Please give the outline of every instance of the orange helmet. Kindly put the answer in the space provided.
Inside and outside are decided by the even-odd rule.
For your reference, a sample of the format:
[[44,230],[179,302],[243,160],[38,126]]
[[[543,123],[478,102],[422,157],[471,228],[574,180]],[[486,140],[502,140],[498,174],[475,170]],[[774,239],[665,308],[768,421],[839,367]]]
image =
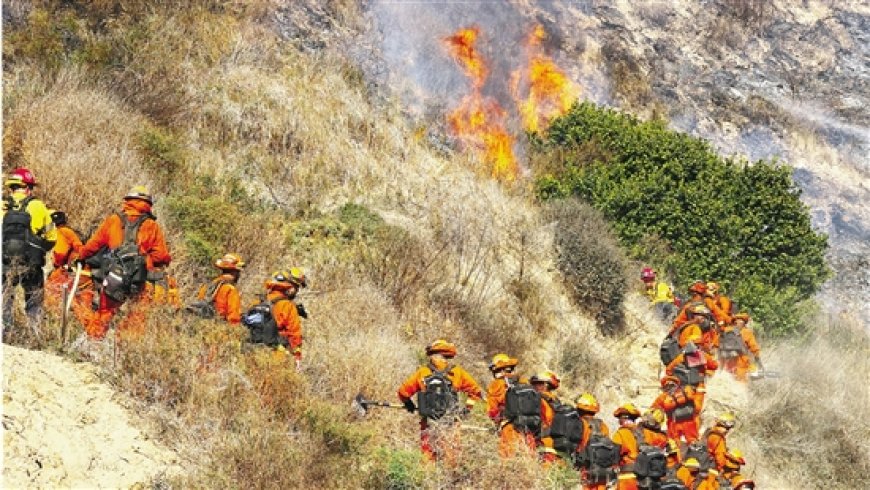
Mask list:
[[494,372],[502,369],[515,367],[518,363],[518,359],[512,358],[506,354],[502,353],[494,355],[491,362],[489,365],[489,369]]
[[741,320],[745,322],[743,323],[748,323],[751,319],[749,314],[745,312],[741,312],[734,314],[732,317],[733,320]]
[[743,478],[737,482],[733,485],[734,490],[750,490],[755,489],[755,484],[753,480],[747,478]]
[[641,416],[641,412],[639,410],[634,404],[629,402],[624,404],[620,406],[614,411],[613,416],[619,418],[627,417],[635,419]]
[[706,283],[702,282],[704,281],[696,280],[687,290],[692,293],[705,294],[707,289]]
[[214,264],[217,268],[224,270],[233,270],[237,271],[242,269],[245,265],[245,263],[239,255],[231,253],[227,253],[222,257],[216,260]]
[[426,347],[426,355],[429,356],[436,354],[440,354],[447,358],[452,358],[456,356],[457,352],[455,345],[443,339],[439,339],[434,341]]
[[5,186],[10,187],[10,186],[33,187],[37,185],[35,178],[30,170],[26,168],[20,167],[13,170],[9,175],[5,181]]
[[678,386],[682,384],[679,378],[675,376],[669,375],[665,375],[660,381],[661,387],[665,387],[669,384],[674,384]]
[[580,410],[585,412],[594,413],[599,412],[600,408],[599,404],[597,400],[593,394],[587,392],[582,394],[576,399],[575,403],[575,407]]
[[274,272],[270,278],[265,282],[265,286],[267,289],[285,291],[295,286],[293,282],[290,279],[290,273],[284,270]]
[[148,202],[149,204],[153,204],[153,198],[146,186],[141,185],[137,185],[130,189],[123,199],[126,200],[135,199],[139,199]]

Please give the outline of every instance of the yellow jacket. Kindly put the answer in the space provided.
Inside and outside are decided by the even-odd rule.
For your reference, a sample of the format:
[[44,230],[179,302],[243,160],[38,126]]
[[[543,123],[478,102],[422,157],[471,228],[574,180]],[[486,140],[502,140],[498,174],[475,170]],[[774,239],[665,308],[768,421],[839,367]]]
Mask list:
[[[57,231],[46,206],[41,200],[34,198],[28,204],[25,210],[31,217],[31,230],[33,234],[51,242],[57,242]],[[12,199],[16,205],[31,195],[25,190],[17,190],[10,194]],[[3,217],[7,211],[7,203],[4,199],[3,212]]]
[[655,281],[652,287],[646,289],[646,295],[652,303],[673,303],[673,293],[671,287],[667,284],[660,281]]

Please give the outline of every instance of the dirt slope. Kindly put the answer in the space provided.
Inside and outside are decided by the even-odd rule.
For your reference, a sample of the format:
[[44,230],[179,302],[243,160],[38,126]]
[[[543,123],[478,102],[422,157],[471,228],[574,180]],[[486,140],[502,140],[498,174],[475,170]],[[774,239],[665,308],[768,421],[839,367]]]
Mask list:
[[94,367],[87,363],[76,363],[45,352],[32,351],[4,345],[2,349],[3,367],[3,473],[2,488],[128,488],[141,484],[158,481],[162,476],[180,469],[178,455],[155,440],[141,428],[141,419],[124,407],[124,401],[107,385],[99,381]]

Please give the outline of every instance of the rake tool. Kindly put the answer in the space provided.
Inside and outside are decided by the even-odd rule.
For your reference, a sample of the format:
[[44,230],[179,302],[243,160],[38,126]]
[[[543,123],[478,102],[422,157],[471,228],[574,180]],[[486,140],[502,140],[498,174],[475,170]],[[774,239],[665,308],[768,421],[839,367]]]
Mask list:
[[369,407],[376,406],[376,407],[393,408],[398,408],[405,409],[404,405],[399,403],[392,403],[384,401],[369,400],[365,398],[363,394],[359,393],[353,400],[351,406],[354,411],[361,417],[365,416],[367,414]]

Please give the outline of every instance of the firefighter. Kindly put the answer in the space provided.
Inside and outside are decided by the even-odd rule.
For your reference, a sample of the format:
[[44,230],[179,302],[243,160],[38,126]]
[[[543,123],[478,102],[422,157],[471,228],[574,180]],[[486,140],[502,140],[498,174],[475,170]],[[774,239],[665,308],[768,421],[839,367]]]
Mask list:
[[636,474],[632,471],[638,452],[638,445],[634,433],[637,427],[637,419],[641,417],[641,413],[633,403],[625,403],[617,408],[613,414],[619,421],[619,427],[612,437],[613,442],[621,446],[620,455],[620,460],[618,464],[619,470],[617,477],[617,490],[638,490]]
[[518,447],[528,449],[530,454],[534,453],[536,442],[536,432],[526,427],[518,427],[519,421],[515,420],[508,420],[505,416],[505,407],[509,389],[513,386],[524,383],[515,370],[519,360],[502,353],[494,355],[489,367],[494,379],[488,386],[486,399],[487,405],[487,414],[495,424],[499,433],[499,453],[501,457],[506,458],[512,457],[516,452]]
[[683,386],[679,378],[671,375],[667,375],[661,379],[662,391],[650,406],[663,410],[667,417],[667,429],[668,437],[675,441],[685,440],[688,445],[699,438],[697,423],[701,408],[699,404],[703,401],[697,397],[694,389],[690,386]]
[[[3,320],[7,327],[12,324],[12,314],[16,288],[20,285],[24,292],[25,311],[30,328],[36,329],[42,321],[44,294],[44,279],[43,268],[47,252],[52,249],[57,239],[57,232],[49,211],[44,202],[37,198],[34,193],[37,183],[32,173],[27,168],[15,168],[5,180],[3,185],[8,192],[3,201],[2,249],[3,269]],[[4,327],[4,340],[11,329]]]
[[739,312],[732,317],[732,324],[724,326],[720,335],[719,356],[723,370],[733,374],[738,381],[747,382],[753,364],[750,355],[754,358],[756,365],[763,370],[763,364],[761,363],[760,348],[753,331],[747,325],[751,318],[746,312]]
[[[458,420],[463,411],[459,406],[458,393],[467,394],[466,410],[471,410],[482,397],[481,389],[474,379],[460,366],[451,364],[451,360],[457,355],[456,345],[440,338],[427,346],[425,352],[428,358],[427,364],[419,368],[403,382],[397,392],[398,397],[408,411],[412,413],[418,411],[420,418],[420,433],[421,449],[424,455],[431,461],[442,459],[454,467],[458,461],[459,437]],[[418,401],[417,406],[412,399],[416,394]]]

